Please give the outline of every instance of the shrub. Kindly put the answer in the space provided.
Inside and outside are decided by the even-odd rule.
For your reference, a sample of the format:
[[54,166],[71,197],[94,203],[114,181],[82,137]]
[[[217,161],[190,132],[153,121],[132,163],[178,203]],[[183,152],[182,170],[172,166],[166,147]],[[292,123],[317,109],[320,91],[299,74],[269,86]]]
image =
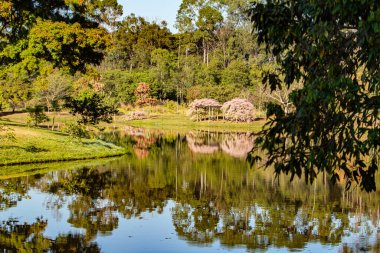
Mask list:
[[16,140],[15,135],[12,129],[1,124],[0,125],[0,143],[11,142]]
[[224,116],[226,120],[248,122],[254,119],[254,106],[248,100],[244,99],[240,99],[236,98],[236,99],[231,100],[223,104],[222,108],[221,108],[224,114]]
[[166,108],[170,111],[176,111],[178,109],[179,105],[177,102],[169,100],[169,102],[168,100],[165,104],[165,108]]
[[135,112],[131,112],[124,116],[124,119],[129,121],[130,120],[137,120],[146,119],[148,116],[145,112],[141,111],[133,111]]
[[27,120],[27,124],[29,125],[33,124],[34,126],[38,126],[38,124],[49,121],[49,117],[48,116],[44,114],[44,107],[41,105],[35,105],[37,106],[27,108],[27,112],[29,113],[29,116]]
[[71,123],[66,126],[65,127],[63,130],[65,132],[69,135],[71,139],[75,139],[81,141],[82,138],[88,139],[91,137],[89,131],[87,131],[85,126],[83,125],[78,124],[74,123]]
[[202,97],[202,87],[200,85],[196,85],[194,86],[193,86],[187,89],[186,98],[188,101],[192,101],[196,99],[198,99]]
[[86,125],[90,124],[92,125],[96,125],[102,121],[108,123],[112,123],[112,115],[117,113],[118,111],[111,106],[105,104],[104,97],[96,93],[90,93],[85,93],[81,94],[77,97],[70,97],[66,99],[65,107],[70,109],[71,114],[76,115],[80,115],[80,119],[78,119],[78,123]]

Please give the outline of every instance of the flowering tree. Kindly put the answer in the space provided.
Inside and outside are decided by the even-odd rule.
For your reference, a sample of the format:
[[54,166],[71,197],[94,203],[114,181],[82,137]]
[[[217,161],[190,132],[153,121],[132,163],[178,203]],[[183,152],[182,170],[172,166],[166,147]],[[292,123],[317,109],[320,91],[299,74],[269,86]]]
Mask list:
[[140,82],[136,89],[134,93],[137,98],[136,102],[135,103],[137,106],[152,105],[156,104],[156,99],[152,98],[150,94],[151,91],[150,86],[149,84],[142,82]]
[[226,120],[239,121],[251,121],[254,117],[254,106],[248,100],[244,99],[240,99],[236,98],[225,103],[223,105],[221,108],[224,114]]

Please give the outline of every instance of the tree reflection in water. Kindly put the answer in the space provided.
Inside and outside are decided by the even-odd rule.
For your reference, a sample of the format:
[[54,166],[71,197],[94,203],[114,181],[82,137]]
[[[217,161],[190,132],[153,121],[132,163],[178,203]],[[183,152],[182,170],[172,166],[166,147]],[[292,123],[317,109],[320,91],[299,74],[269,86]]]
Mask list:
[[[201,132],[200,137],[193,133],[185,136],[176,134],[165,135],[161,133],[139,134],[140,138],[148,137],[146,148],[150,150],[148,158],[143,159],[133,152],[126,158],[114,161],[107,165],[68,171],[57,171],[42,175],[0,181],[1,199],[7,200],[2,205],[2,210],[14,206],[27,196],[30,189],[37,189],[58,199],[49,201],[49,205],[60,205],[66,201],[70,214],[67,222],[77,228],[83,228],[86,232],[85,236],[64,235],[62,239],[46,240],[37,229],[43,230],[45,221],[41,220],[34,224],[29,225],[28,232],[23,234],[28,237],[33,234],[41,245],[53,250],[54,242],[77,241],[80,247],[99,247],[88,242],[96,240],[98,233],[109,234],[118,227],[120,216],[124,219],[136,218],[147,212],[162,213],[169,200],[176,202],[171,211],[171,221],[179,238],[191,242],[201,244],[209,244],[217,240],[225,247],[244,246],[250,250],[265,250],[270,247],[285,248],[292,250],[303,249],[310,242],[326,245],[338,245],[341,252],[356,252],[362,249],[379,253],[379,204],[380,196],[379,192],[370,194],[361,192],[356,189],[346,193],[339,185],[333,186],[326,179],[329,175],[321,175],[312,187],[305,185],[302,180],[294,180],[291,184],[285,175],[275,179],[271,170],[260,170],[250,169],[241,153],[227,150],[238,149],[247,150],[252,137],[248,134],[230,134],[226,135]],[[202,154],[194,151],[191,146],[196,143],[203,145],[213,145],[218,147],[218,152],[210,154]],[[115,135],[119,143],[132,151],[139,141]],[[1,233],[11,233],[4,226]]]
[[37,218],[35,222],[31,224],[26,223],[22,224],[15,220],[10,219],[6,221],[2,221],[0,225],[0,249],[4,252],[78,252],[86,252],[93,253],[101,252],[99,247],[96,243],[87,241],[83,235],[70,233],[64,235],[62,234],[54,239],[47,238],[42,235],[47,225],[48,221],[44,220],[41,218]]
[[189,149],[194,153],[211,154],[220,150],[229,155],[233,157],[245,159],[248,153],[252,150],[254,141],[254,136],[250,133],[223,133],[204,131],[198,131],[196,132],[190,132],[186,134],[186,138],[188,145]]

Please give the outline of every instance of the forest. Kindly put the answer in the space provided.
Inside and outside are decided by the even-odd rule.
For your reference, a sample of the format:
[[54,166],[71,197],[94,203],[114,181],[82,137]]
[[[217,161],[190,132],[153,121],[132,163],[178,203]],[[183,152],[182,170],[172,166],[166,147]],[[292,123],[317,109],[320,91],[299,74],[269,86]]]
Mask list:
[[[290,105],[285,91],[274,93],[267,92],[262,83],[262,73],[276,68],[274,58],[266,55],[262,47],[258,45],[252,32],[253,28],[246,11],[250,2],[246,0],[231,0],[223,1],[203,0],[193,1],[183,0],[177,14],[176,27],[178,32],[174,34],[169,30],[166,21],[152,22],[133,14],[122,18],[122,7],[115,1],[95,1],[95,6],[78,9],[78,15],[88,14],[93,15],[94,24],[85,24],[90,27],[77,30],[76,24],[66,25],[53,21],[69,17],[52,17],[52,21],[45,21],[42,17],[25,16],[18,19],[29,18],[34,23],[24,36],[18,34],[17,19],[10,19],[15,24],[3,25],[1,30],[13,43],[0,46],[2,66],[0,68],[0,100],[1,110],[20,110],[37,105],[43,105],[46,111],[61,110],[63,99],[69,96],[75,97],[94,92],[99,94],[106,103],[116,108],[126,105],[135,105],[137,98],[135,91],[139,83],[149,84],[149,95],[154,99],[144,102],[162,104],[172,101],[182,104],[187,104],[196,99],[205,98],[213,98],[222,103],[235,98],[246,98],[259,110],[263,110],[264,104],[270,100],[281,104],[286,107]],[[2,18],[7,20],[6,11],[3,9]],[[11,34],[6,33],[10,29],[15,32]],[[28,6],[21,6],[26,12]],[[61,35],[57,31],[65,31]]]

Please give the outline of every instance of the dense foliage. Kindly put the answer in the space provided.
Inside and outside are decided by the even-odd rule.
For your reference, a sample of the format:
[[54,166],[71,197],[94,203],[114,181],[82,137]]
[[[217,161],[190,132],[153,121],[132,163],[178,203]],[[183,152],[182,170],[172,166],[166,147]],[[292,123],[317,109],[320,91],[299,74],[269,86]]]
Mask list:
[[[270,72],[264,80],[273,90],[282,86],[292,87],[301,81],[304,86],[293,91],[289,97],[295,109],[287,113],[279,106],[271,106],[271,119],[258,142],[269,156],[266,165],[274,165],[277,173],[285,172],[293,177],[304,175],[307,182],[313,182],[319,172],[326,171],[331,175],[333,181],[339,180],[339,172],[343,171],[348,188],[353,182],[359,183],[362,189],[369,191],[375,191],[375,173],[378,169],[380,140],[379,115],[380,104],[379,85],[380,76],[379,67],[380,62],[379,51],[380,3],[376,1],[305,1],[286,0],[282,1],[267,1],[253,5],[250,15],[258,35],[258,43],[266,46],[266,51],[274,55],[281,68],[276,72]],[[284,77],[285,85],[280,81]]]
[[273,68],[273,60],[267,57],[251,38],[251,25],[247,18],[245,11],[249,5],[249,0],[207,1],[183,1],[178,11],[176,25],[179,33],[173,34],[168,28],[166,22],[152,22],[132,14],[116,21],[122,14],[120,5],[115,0],[103,1],[45,1],[31,0],[24,2],[8,0],[2,4],[0,19],[1,40],[0,45],[0,60],[2,64],[0,68],[0,105],[2,110],[10,108],[14,110],[43,103],[48,111],[56,111],[52,104],[60,106],[62,99],[66,96],[78,93],[86,83],[116,106],[122,104],[135,104],[137,98],[135,91],[139,83],[144,82],[150,84],[150,97],[157,100],[171,100],[180,103],[187,103],[197,99],[211,97],[223,103],[237,97],[249,99],[256,107],[262,108],[267,97],[256,98],[257,91],[261,89],[261,73],[268,68]]
[[42,72],[50,64],[54,67],[65,68],[69,71],[73,72],[78,71],[84,71],[87,63],[92,63],[99,64],[102,59],[102,54],[101,50],[106,48],[107,40],[107,33],[105,29],[99,27],[99,24],[106,21],[104,16],[109,8],[120,9],[116,1],[78,1],[74,0],[66,1],[54,1],[50,0],[46,1],[34,0],[21,1],[13,0],[3,0],[1,4],[0,15],[0,34],[1,38],[0,47],[0,59],[1,63],[0,76],[3,78],[11,74],[15,77],[32,76]]
[[93,92],[85,92],[76,97],[68,97],[66,100],[65,107],[68,108],[73,115],[79,115],[78,123],[86,125],[96,125],[102,121],[110,123],[114,114],[118,111],[112,107],[108,105],[104,102],[104,98],[98,94]]

